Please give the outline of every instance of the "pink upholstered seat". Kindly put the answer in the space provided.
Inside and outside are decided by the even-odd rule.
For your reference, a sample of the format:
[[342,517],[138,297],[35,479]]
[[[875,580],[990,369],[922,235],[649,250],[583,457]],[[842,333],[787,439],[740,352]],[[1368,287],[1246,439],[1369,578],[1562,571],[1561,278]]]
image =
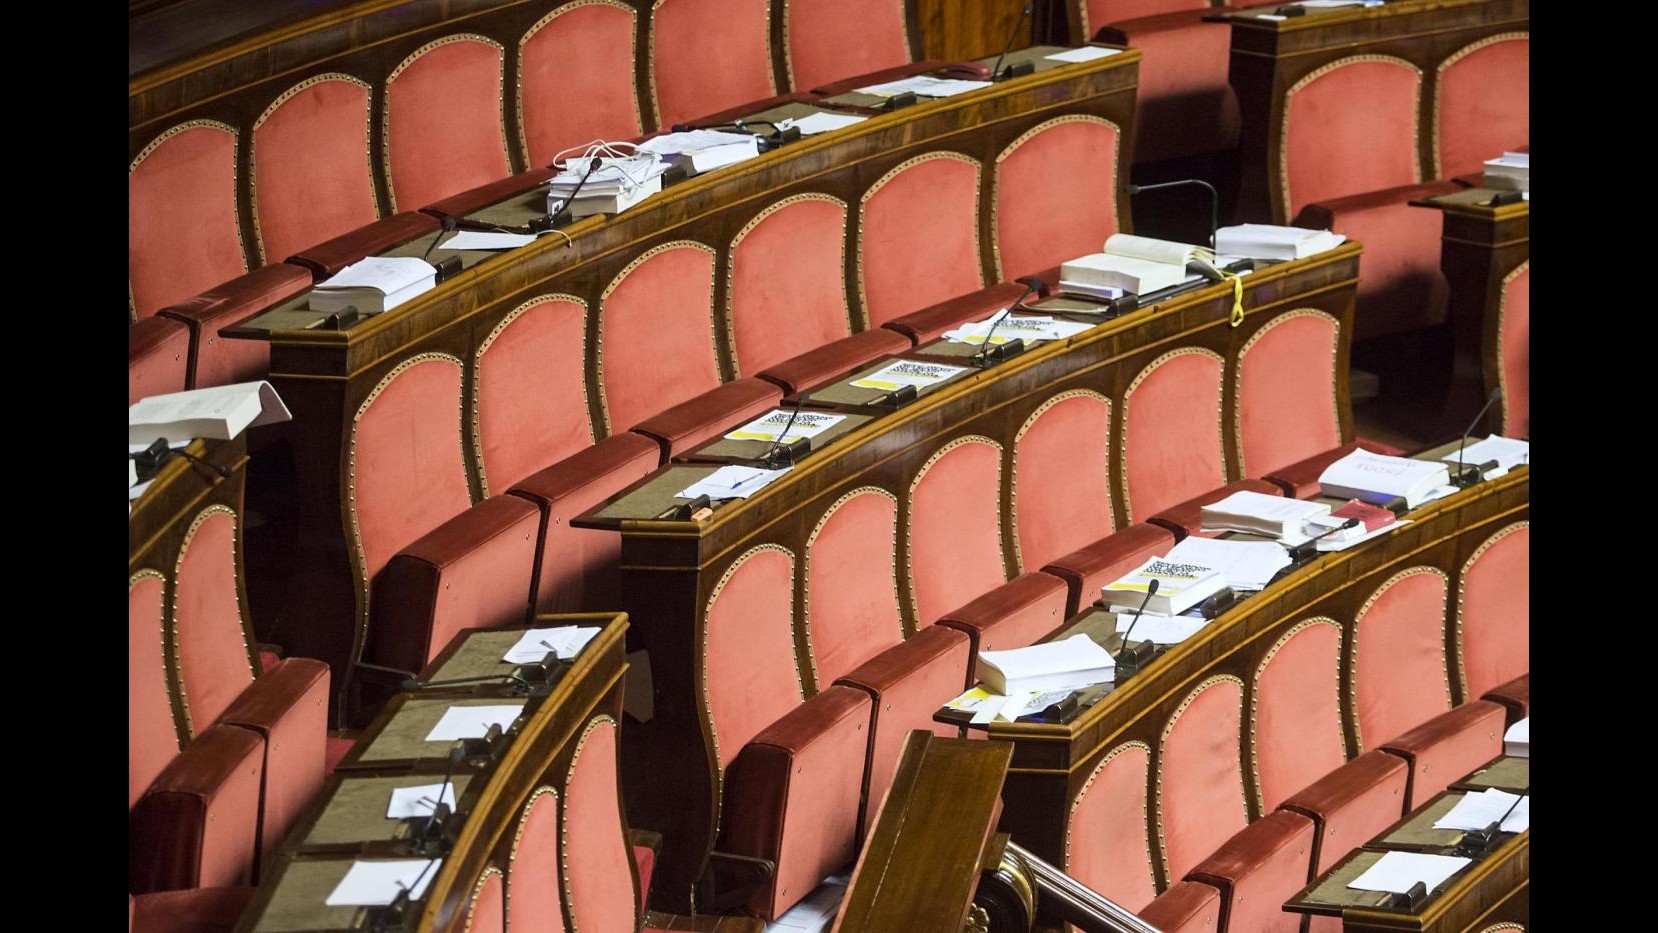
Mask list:
[[557,788],[542,786],[533,793],[519,818],[508,870],[506,923],[512,933],[563,933],[566,929],[563,917],[561,891],[561,872],[558,843],[559,817]]
[[258,268],[158,311],[156,316],[179,321],[190,331],[189,384],[191,388],[203,388],[264,379],[269,375],[270,344],[266,341],[223,338],[219,332],[310,288],[314,278],[306,269],[296,265],[280,262]]
[[1435,144],[1435,178],[1447,178],[1482,171],[1484,160],[1529,145],[1529,32],[1492,35],[1452,53],[1438,67],[1433,106],[1433,129]]
[[1239,757],[1243,684],[1235,676],[1212,675],[1188,693],[1163,729],[1158,764],[1156,811],[1166,877],[1181,878],[1248,822]]
[[1302,927],[1302,914],[1285,911],[1282,904],[1308,884],[1314,838],[1314,823],[1305,815],[1281,809],[1264,816],[1236,834],[1189,873],[1188,878],[1213,886],[1222,892],[1225,930],[1267,933],[1297,933]]
[[1337,389],[1341,322],[1324,311],[1306,308],[1278,315],[1252,334],[1240,349],[1234,375],[1240,469],[1245,477],[1261,478],[1276,470],[1341,445],[1341,430]]
[[190,341],[189,329],[179,321],[158,317],[148,317],[129,326],[129,405],[149,396],[184,391],[187,387],[187,371]]
[[502,108],[504,51],[500,43],[479,34],[456,34],[434,40],[414,51],[391,71],[386,82],[383,131],[386,171],[392,211],[417,209],[460,192],[506,177],[511,170],[507,157]]
[[640,435],[625,433],[608,438],[521,480],[508,493],[528,500],[540,510],[539,557],[533,601],[536,612],[569,612],[619,606],[621,593],[617,566],[621,548],[619,537],[611,532],[573,528],[569,521],[654,470],[660,460],[658,444]]
[[640,912],[630,847],[618,827],[623,826],[618,771],[619,740],[616,720],[603,714],[587,723],[570,763],[562,800],[560,821],[562,841],[564,897],[574,930],[633,930]]
[[1000,527],[999,505],[1001,498],[1001,445],[987,437],[970,435],[950,441],[932,455],[916,473],[905,504],[907,573],[911,614],[917,628],[931,624],[949,610],[1002,584],[1006,579]]
[[1147,787],[1151,750],[1144,742],[1128,741],[1112,749],[1101,760],[1071,803],[1066,825],[1064,869],[1069,876],[1132,911],[1140,911],[1153,901],[1156,893],[1149,846]]
[[280,261],[312,245],[338,237],[374,222],[379,216],[379,207],[371,178],[369,144],[369,84],[357,78],[336,72],[309,77],[281,94],[254,123],[250,160],[257,255],[263,261]]
[[719,754],[718,768],[722,771],[753,737],[802,702],[803,691],[794,662],[792,611],[795,572],[794,555],[779,546],[763,545],[751,549],[737,559],[719,580],[704,612],[705,644],[702,654],[702,683],[706,685],[703,710]]
[[261,783],[263,778],[264,744],[253,732],[227,726],[213,726],[197,733],[184,751],[173,757],[131,808],[129,819],[129,891],[137,894],[182,888],[251,884],[258,844]]
[[1025,421],[1014,438],[1012,499],[1015,565],[1021,570],[1038,568],[1111,534],[1114,529],[1113,501],[1109,471],[1111,401],[1093,390],[1075,389],[1061,392],[1044,401]]
[[1446,575],[1435,567],[1419,566],[1399,572],[1380,585],[1359,610],[1349,645],[1355,725],[1359,751],[1371,749],[1451,708],[1445,661]]
[[1339,664],[1342,634],[1339,624],[1325,616],[1301,621],[1276,641],[1255,671],[1251,715],[1251,757],[1256,773],[1258,811],[1272,811],[1284,800],[1344,764],[1346,759],[1339,700]]
[[1498,317],[1498,379],[1504,394],[1499,406],[1501,414],[1501,433],[1508,437],[1529,439],[1529,260],[1504,278]]
[[1459,575],[1457,613],[1457,658],[1463,697],[1473,698],[1529,672],[1529,522],[1520,522],[1505,527],[1484,541],[1464,564]]
[[782,4],[785,66],[791,89],[811,89],[849,76],[865,74],[905,64],[911,60],[905,4],[879,0],[787,0]]
[[1449,785],[1502,755],[1506,716],[1504,706],[1484,700],[1473,700],[1446,712],[1382,744],[1381,750],[1404,759],[1410,768],[1406,805],[1407,812],[1422,805]]
[[1318,833],[1313,872],[1321,875],[1348,853],[1366,842],[1401,818],[1405,809],[1408,770],[1401,758],[1373,749],[1331,771],[1282,802],[1282,808],[1304,814],[1314,821]]
[[713,340],[714,249],[695,241],[679,240],[657,246],[634,259],[606,287],[600,301],[598,358],[602,407],[607,434],[624,430],[662,411],[718,386],[721,381]]
[[1220,919],[1222,903],[1221,893],[1214,887],[1198,882],[1182,880],[1174,884],[1138,913],[1139,917],[1165,933],[1210,933],[1221,929]]
[[961,693],[970,679],[973,649],[966,634],[941,626],[927,626],[903,643],[888,649],[835,682],[868,693],[872,702],[868,765],[865,773],[860,838],[866,836],[874,822],[898,764],[905,738],[912,729],[930,729],[945,737],[956,735],[957,729],[933,723],[932,715],[945,703]]
[[1123,400],[1122,450],[1124,483],[1123,504],[1129,522],[1142,521],[1158,512],[1224,485],[1227,481],[1221,432],[1221,377],[1223,362],[1220,355],[1206,348],[1190,347],[1165,352],[1143,368],[1130,384]]
[[417,211],[405,211],[348,231],[343,234],[303,248],[289,256],[286,261],[310,269],[318,282],[339,273],[347,266],[371,255],[375,255],[439,230],[439,222],[433,215]]
[[1042,572],[1059,578],[1067,584],[1066,619],[1075,614],[1080,607],[1093,601],[1102,586],[1121,577],[1147,559],[1164,554],[1177,543],[1174,534],[1167,529],[1149,524],[1135,524],[1055,559],[1042,568]]
[[808,536],[804,560],[805,584],[804,618],[812,671],[817,684],[828,684],[903,641],[904,635],[896,588],[897,498],[879,487],[867,486],[848,492],[829,507]]
[[942,616],[936,624],[961,630],[971,636],[974,651],[1003,650],[1031,645],[1059,629],[1065,621],[1068,591],[1065,581],[1046,573],[1033,571],[1018,576]]
[[130,314],[136,319],[152,315],[156,310],[235,277],[247,270],[237,209],[237,133],[231,126],[212,120],[191,120],[168,129],[147,145],[129,167],[128,237]]
[[553,9],[531,26],[519,42],[519,72],[515,87],[521,127],[519,143],[527,165],[548,166],[559,151],[597,139],[620,140],[638,137],[644,130],[632,65],[640,55],[635,43],[637,15],[635,8],[614,0],[595,0],[587,3],[565,4]]
[[257,889],[247,886],[199,888],[151,893],[130,898],[129,933],[231,933]]
[[1100,251],[1106,239],[1118,230],[1116,197],[1119,179],[1121,132],[1115,124],[1094,115],[1071,114],[1046,120],[1022,134],[997,155],[993,171],[995,276],[1004,279],[1033,274],[1081,255]]
[[766,98],[776,93],[771,66],[772,56],[768,0],[657,0],[651,12],[648,77],[659,128],[728,109],[744,102]]
[[142,570],[129,580],[128,717],[128,761],[129,811],[180,749],[179,734],[166,673],[163,649],[165,638],[164,577],[155,570]]
[[504,933],[506,909],[503,876],[499,868],[490,866],[479,876],[463,909],[463,928],[470,933]]
[[594,441],[588,413],[585,375],[585,304],[573,295],[543,295],[523,303],[499,321],[481,341],[475,354],[472,440],[484,495],[505,490],[529,476],[583,450]]
[[980,256],[978,221],[980,162],[969,156],[947,151],[924,154],[900,163],[871,185],[861,198],[857,222],[860,276],[860,300],[867,326],[874,327],[931,305],[976,291],[984,285]]
[[1146,163],[1230,149],[1237,145],[1241,125],[1237,99],[1229,80],[1231,29],[1226,23],[1205,23],[1202,18],[1216,11],[1202,0],[1173,0],[1169,2],[1129,3],[1095,0],[1087,5],[1099,11],[1089,17],[1097,41],[1128,45],[1142,51],[1140,84],[1137,93],[1135,163]]
[[848,336],[852,330],[845,286],[846,203],[832,196],[814,192],[793,195],[766,207],[737,232],[730,245],[726,313],[736,374],[753,375],[775,364]]

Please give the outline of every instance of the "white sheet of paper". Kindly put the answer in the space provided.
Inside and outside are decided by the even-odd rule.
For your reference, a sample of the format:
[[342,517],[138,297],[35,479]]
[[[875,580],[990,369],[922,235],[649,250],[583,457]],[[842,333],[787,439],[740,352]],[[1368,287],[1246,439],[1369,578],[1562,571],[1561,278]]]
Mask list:
[[1171,645],[1178,644],[1200,631],[1211,620],[1186,615],[1174,616],[1165,616],[1142,614],[1136,624],[1132,612],[1116,614],[1116,631],[1120,634],[1127,632],[1132,624],[1132,641],[1149,641],[1159,645]]
[[1518,795],[1490,787],[1481,793],[1467,793],[1448,812],[1433,824],[1433,828],[1472,831],[1482,830],[1500,817],[1503,821],[1500,828],[1503,832],[1522,832],[1529,828],[1529,795]]
[[823,412],[799,411],[780,409],[771,412],[728,433],[723,437],[734,440],[755,440],[778,442],[780,433],[787,427],[787,441],[814,437],[844,420],[846,416]]
[[504,733],[523,711],[524,702],[514,704],[498,705],[450,706],[424,739],[428,742],[434,742],[483,737],[491,725],[499,724]]
[[153,480],[147,480],[143,482],[129,487],[129,502],[135,500],[143,495],[152,484]]
[[[169,439],[169,448],[174,449],[181,449],[187,446],[194,438],[185,438],[187,439],[175,440]],[[129,455],[143,452],[149,445],[148,443],[140,444],[129,443]]]
[[1221,570],[1229,586],[1235,590],[1258,590],[1264,588],[1273,575],[1291,562],[1287,549],[1274,542],[1239,541],[1188,536],[1170,550],[1166,557],[1171,560],[1208,565]]
[[1044,56],[1045,59],[1070,63],[1081,63],[1121,53],[1119,49],[1103,48],[1096,46],[1085,46]]
[[529,664],[541,661],[551,649],[559,659],[566,660],[574,658],[587,643],[601,631],[602,627],[565,626],[561,627],[529,629],[505,654],[501,660],[513,664]]
[[973,713],[970,722],[977,724],[990,723],[1013,698],[992,694],[991,696],[979,702]]
[[908,360],[900,360],[848,384],[858,387],[891,390],[907,385],[912,385],[920,389],[946,380],[967,371],[967,367],[962,367]]
[[943,336],[953,342],[982,346],[988,336],[992,345],[998,345],[1019,337],[1028,344],[1041,341],[1063,339],[1091,329],[1095,324],[1081,322],[1061,321],[1049,316],[1014,316],[1005,308],[982,321],[967,323],[946,332]]
[[849,876],[831,876],[809,895],[765,927],[766,933],[821,933],[829,929],[834,920],[849,883]]
[[[1519,465],[1529,465],[1529,442],[1493,435],[1482,440],[1468,444],[1462,452],[1462,462],[1466,464],[1478,464],[1493,460],[1498,462],[1498,469],[1503,472]],[[1440,458],[1445,462],[1453,464],[1458,463],[1458,451],[1453,451]],[[1488,479],[1501,473],[1489,473]]]
[[1472,862],[1469,858],[1418,853],[1390,851],[1346,887],[1352,889],[1405,894],[1417,882],[1423,882],[1430,893],[1448,878]]
[[934,97],[946,97],[990,87],[993,82],[972,80],[939,78],[926,75],[919,75],[899,80],[858,88],[856,92],[889,98],[905,92],[913,92],[919,96]]
[[1522,742],[1529,745],[1529,715],[1515,723],[1506,730],[1504,737],[1506,742]]
[[1344,550],[1412,523],[1408,520],[1401,519],[1389,524],[1368,532],[1360,537],[1344,541],[1336,540],[1335,536],[1321,540],[1314,546],[1318,552],[1332,552]]
[[675,494],[677,498],[694,499],[701,495],[708,495],[711,500],[745,498],[759,491],[792,469],[792,467],[770,470],[738,465],[721,466],[716,471]]
[[375,256],[365,258],[345,267],[333,276],[313,287],[320,289],[341,288],[372,288],[386,294],[397,291],[410,285],[424,277],[435,275],[435,267],[418,257],[385,257]]
[[129,458],[129,489],[138,482],[138,476],[136,462]]
[[639,144],[639,150],[661,154],[682,153],[726,145],[750,145],[755,141],[751,134],[708,129],[695,129],[681,132],[672,132],[651,138]]
[[[447,803],[452,811],[456,804],[456,799],[453,782],[441,782],[393,789],[389,801],[386,817],[390,819],[405,819],[430,816],[436,807],[433,801]],[[439,794],[441,790],[442,796],[440,801]]]
[[780,126],[786,128],[790,126],[798,128],[803,136],[809,136],[840,129],[868,119],[868,117],[859,115],[819,112],[801,118],[779,121]]
[[356,861],[325,901],[327,907],[353,906],[385,906],[390,904],[402,889],[410,888],[410,900],[418,900],[441,869],[442,859],[401,859],[397,860]]
[[498,232],[472,231],[460,231],[437,245],[437,250],[489,250],[512,249],[528,245],[536,240],[536,235]]

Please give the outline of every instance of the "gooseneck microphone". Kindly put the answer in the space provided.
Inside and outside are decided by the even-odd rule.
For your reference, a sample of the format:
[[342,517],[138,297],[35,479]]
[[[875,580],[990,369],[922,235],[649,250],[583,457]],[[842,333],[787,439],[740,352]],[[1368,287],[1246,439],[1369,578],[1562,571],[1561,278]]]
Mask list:
[[1032,15],[1034,3],[1028,3],[1024,6],[1020,16],[1008,38],[1004,47],[991,70],[990,77],[992,81],[1003,80],[1014,76],[1012,67],[1009,68],[1009,73],[1004,76],[1001,71],[1001,66],[1003,61],[1015,42],[1024,23]]
[[453,216],[445,216],[441,222],[441,229],[421,257],[422,261],[428,261],[430,255],[445,235],[455,230],[458,224],[457,219]]
[[1158,579],[1152,579],[1148,584],[1146,593],[1130,624],[1123,637],[1123,642],[1119,649],[1117,656],[1113,659],[1115,665],[1128,650],[1130,643],[1129,638],[1150,599],[1159,590],[1159,583]]
[[1467,488],[1481,481],[1485,470],[1495,463],[1489,462],[1476,466],[1470,479],[1464,463],[1464,453],[1468,439],[1475,427],[1479,425],[1489,410],[1502,396],[1501,386],[1493,389],[1484,405],[1463,433],[1459,447],[1456,474],[1451,477],[1451,484],[1459,488]]
[[1201,179],[1191,178],[1146,185],[1128,184],[1125,191],[1131,197],[1143,192],[1185,186],[1199,186],[1207,190],[1210,197],[1211,219],[1209,244],[1211,248],[1215,247],[1218,228],[1218,191],[1209,183]]
[[417,835],[420,840],[426,840],[434,824],[438,821],[441,810],[445,816],[450,812],[443,798],[451,784],[455,768],[464,757],[465,743],[456,741],[452,746],[448,754],[448,761],[445,773],[432,809]]
[[808,397],[808,393],[802,393],[797,396],[795,405],[786,423],[771,447],[760,459],[770,466],[781,460],[793,465],[797,457],[809,451],[811,447],[809,438],[805,437],[798,438],[793,442],[786,442],[788,432],[796,421]]
[[1035,291],[1039,283],[1035,281],[1025,282],[1025,289],[992,324],[978,352],[970,359],[975,366],[983,367],[992,362],[1004,360],[1025,350],[1023,339],[1017,338],[1006,342],[998,347],[993,345],[991,339],[1002,322],[1008,319],[1023,301]]
[[1361,523],[1359,518],[1348,518],[1343,524],[1328,529],[1290,548],[1288,552],[1293,561],[1305,560],[1315,554],[1317,542],[1339,531],[1343,531],[1356,527]]

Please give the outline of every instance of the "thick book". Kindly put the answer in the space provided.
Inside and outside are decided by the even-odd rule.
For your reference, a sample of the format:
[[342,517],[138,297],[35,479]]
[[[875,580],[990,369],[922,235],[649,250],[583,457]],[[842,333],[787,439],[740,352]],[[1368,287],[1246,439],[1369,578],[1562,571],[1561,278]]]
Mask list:
[[1233,531],[1281,539],[1298,540],[1303,537],[1303,526],[1308,520],[1329,514],[1329,505],[1245,490],[1240,490],[1219,501],[1200,507],[1202,529],[1206,531]]
[[1509,726],[1504,736],[1504,754],[1513,757],[1529,758],[1529,716]]
[[1200,246],[1125,234],[1115,234],[1105,241],[1103,252],[1079,257],[1063,263],[1060,272],[1061,281],[1084,286],[1115,288],[1140,295],[1196,280],[1203,276],[1188,274],[1187,263],[1197,263],[1212,270],[1215,256],[1213,251]]
[[1216,253],[1221,255],[1273,260],[1293,260],[1319,254],[1334,248],[1345,241],[1345,236],[1326,230],[1315,230],[1296,227],[1264,224],[1243,224],[1220,228],[1216,234]]
[[1005,696],[1026,692],[1041,692],[1076,689],[1110,681],[1114,675],[1114,659],[1106,650],[1082,633],[1063,640],[1002,651],[980,651],[975,664],[975,675],[988,689]]
[[337,274],[315,286],[310,294],[308,307],[318,312],[336,312],[352,307],[362,314],[377,314],[393,308],[433,288],[436,282],[436,268],[418,257],[368,257],[345,267]]
[[1529,192],[1529,153],[1505,152],[1501,157],[1484,162],[1483,181],[1486,188],[1497,190],[1516,190]]
[[[1153,557],[1125,576],[1102,587],[1101,602],[1108,608],[1119,608],[1133,613],[1144,601],[1145,611],[1156,615],[1173,616],[1182,614],[1225,587],[1227,582],[1220,570],[1211,566]],[[1147,599],[1146,595],[1152,579],[1159,583],[1156,594]]]
[[1448,469],[1443,462],[1420,460],[1376,454],[1362,449],[1357,449],[1326,468],[1319,478],[1322,495],[1355,499],[1374,504],[1384,504],[1396,498],[1405,498],[1406,508],[1415,508],[1430,497],[1438,488],[1449,484]]
[[269,382],[259,381],[147,397],[129,407],[129,445],[148,445],[163,437],[176,441],[191,438],[232,439],[248,427],[291,420],[291,415]]

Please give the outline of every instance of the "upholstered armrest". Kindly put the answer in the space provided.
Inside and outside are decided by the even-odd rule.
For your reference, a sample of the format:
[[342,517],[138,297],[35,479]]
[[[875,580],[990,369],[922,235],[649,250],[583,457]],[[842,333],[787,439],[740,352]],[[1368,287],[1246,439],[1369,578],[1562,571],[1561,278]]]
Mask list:
[[257,269],[191,298],[158,311],[158,316],[180,321],[191,331],[189,376],[191,388],[202,388],[263,379],[269,374],[269,344],[262,340],[238,340],[219,337],[219,331],[240,323],[247,318],[306,291],[314,283],[308,269],[288,263],[275,263]]
[[311,658],[291,658],[277,663],[248,686],[221,715],[220,723],[253,731],[265,741],[265,756],[262,797],[260,846],[263,853],[272,853],[293,823],[319,791],[327,771],[327,714],[330,679],[329,665]]
[[401,670],[420,670],[463,630],[522,624],[528,615],[540,521],[539,510],[526,500],[513,496],[494,496],[452,518],[394,556],[373,581],[369,629],[363,659]]
[[1170,530],[1178,540],[1190,535],[1202,537],[1212,537],[1219,533],[1204,533],[1201,529],[1201,510],[1203,506],[1217,502],[1239,491],[1251,491],[1271,495],[1284,495],[1280,488],[1267,481],[1244,479],[1198,496],[1151,516],[1147,521]]
[[129,890],[138,893],[202,886],[241,884],[249,881],[256,847],[263,759],[263,741],[250,731],[215,725],[203,731],[161,773],[134,806],[129,816]]
[[189,889],[151,893],[130,898],[129,933],[231,933],[257,889],[250,886],[233,886]]
[[1308,884],[1314,840],[1314,823],[1302,814],[1278,809],[1237,832],[1187,875],[1187,879],[1211,885],[1221,891],[1230,930],[1264,930],[1278,927],[1283,921],[1282,903]]
[[1404,759],[1411,769],[1406,805],[1407,811],[1418,806],[1456,781],[1502,755],[1506,716],[1504,707],[1484,700],[1475,700],[1453,709],[1381,745],[1381,750]]
[[763,413],[781,400],[782,393],[775,384],[760,379],[749,377],[732,381],[665,410],[632,427],[631,431],[657,439],[668,457],[678,454]]
[[744,905],[749,913],[773,920],[817,887],[823,879],[853,860],[860,797],[868,750],[872,704],[867,694],[849,687],[831,685],[757,735],[733,760],[724,777],[722,852],[768,860],[776,865],[776,876],[753,891]]
[[1320,493],[1319,478],[1329,465],[1358,449],[1363,449],[1374,453],[1394,455],[1398,453],[1396,449],[1361,438],[1355,441],[1312,456],[1266,474],[1263,479],[1280,489],[1282,495],[1302,499],[1316,497]]
[[1322,873],[1337,860],[1401,818],[1404,812],[1408,770],[1402,759],[1378,750],[1372,750],[1352,759],[1281,803],[1279,808],[1304,814],[1314,821],[1319,834],[1314,856],[1314,874]]
[[863,87],[899,80],[945,67],[948,63],[941,60],[929,60],[912,62],[843,79],[811,89],[812,94],[827,97],[832,97],[851,92]]
[[422,235],[439,229],[439,221],[427,214],[411,211],[397,214],[358,228],[343,235],[308,248],[291,257],[286,261],[312,269],[316,281],[321,281],[337,273],[346,266],[361,259],[403,244]]
[[1207,884],[1183,880],[1172,886],[1137,913],[1138,917],[1165,933],[1212,933],[1220,929],[1219,921],[1222,900],[1220,891]]
[[940,618],[936,624],[963,631],[970,636],[974,655],[980,650],[1003,650],[1031,645],[1062,626],[1067,618],[1068,589],[1066,581],[1047,573],[1032,571],[1021,575]]
[[1456,192],[1461,189],[1455,183],[1447,181],[1429,181],[1328,199],[1304,206],[1292,221],[1293,225],[1313,229],[1331,229],[1343,216],[1406,203],[1410,201]]
[[187,385],[190,331],[183,323],[160,316],[151,316],[129,326],[129,406],[148,396],[184,391]]
[[882,326],[907,336],[918,346],[936,339],[944,333],[962,323],[987,317],[994,312],[1007,307],[1025,291],[1025,286],[1017,283],[1001,283],[927,307],[887,322]]
[[1482,699],[1503,705],[1507,710],[1507,724],[1512,724],[1529,715],[1529,672],[1513,680],[1485,692]]
[[777,384],[787,393],[810,390],[872,360],[912,349],[914,345],[907,336],[885,328],[874,328],[841,339],[773,365],[756,374],[758,378]]
[[1042,572],[1056,577],[1066,583],[1068,593],[1065,616],[1069,618],[1077,613],[1082,606],[1093,601],[1098,590],[1106,584],[1118,579],[1150,557],[1166,553],[1176,542],[1176,536],[1165,528],[1142,523],[1130,526],[1053,561],[1042,568]]
[[485,207],[525,193],[546,182],[557,174],[557,170],[550,168],[536,168],[459,193],[421,208],[419,212],[439,218],[454,217],[458,219]]

